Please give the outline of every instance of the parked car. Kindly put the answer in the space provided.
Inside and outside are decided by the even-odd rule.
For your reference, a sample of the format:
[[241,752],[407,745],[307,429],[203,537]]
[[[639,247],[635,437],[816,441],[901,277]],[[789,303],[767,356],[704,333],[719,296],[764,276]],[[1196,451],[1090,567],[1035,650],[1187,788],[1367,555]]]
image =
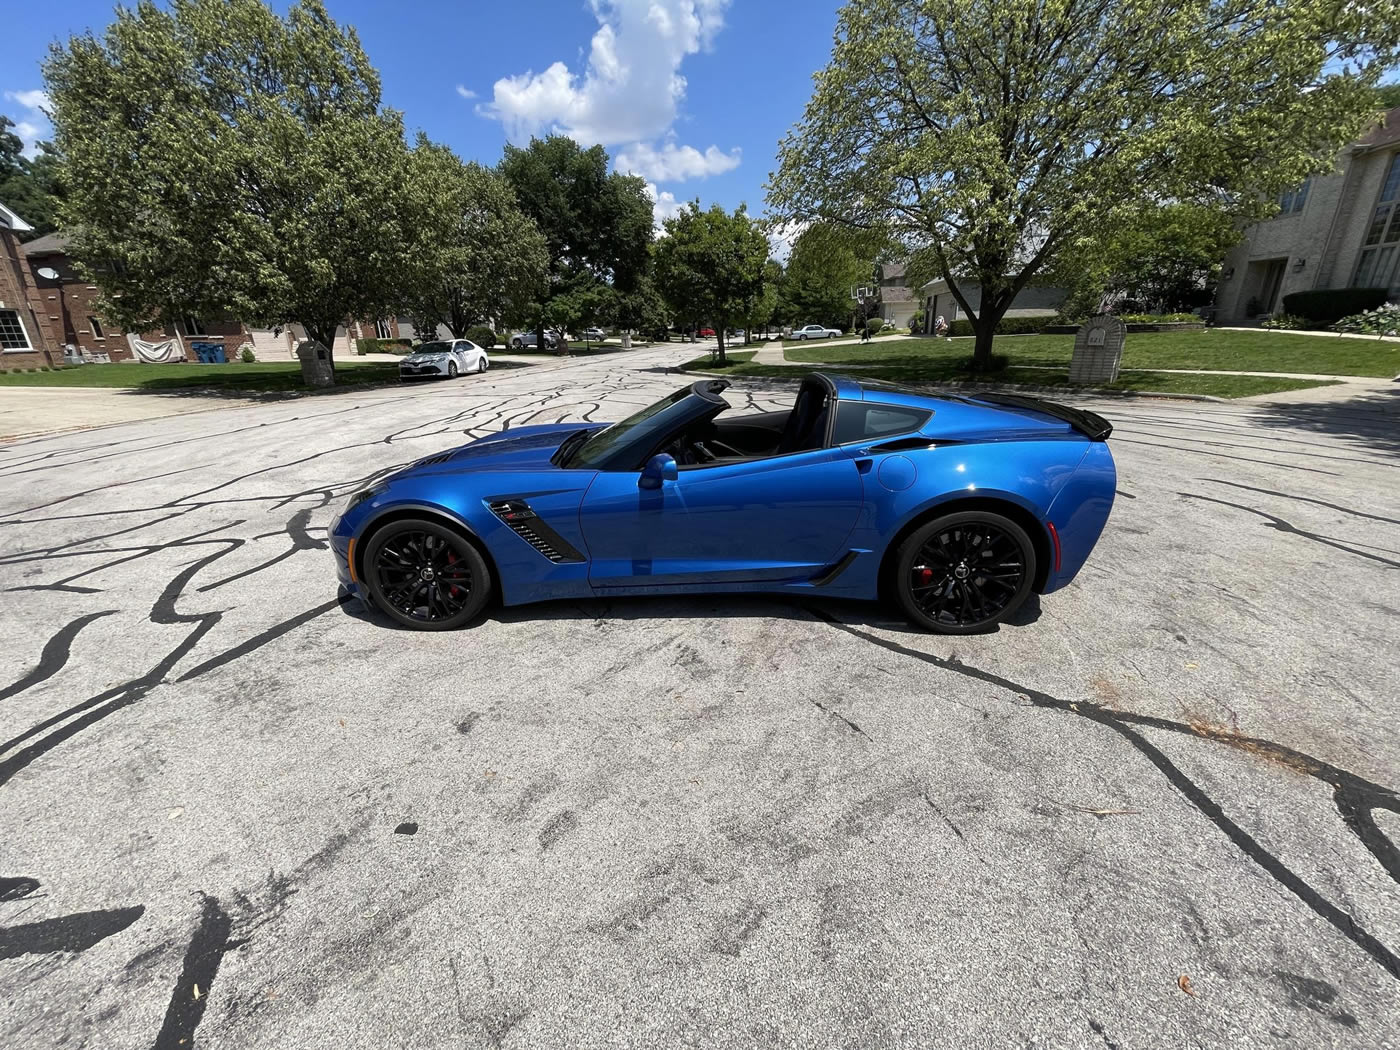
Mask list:
[[593,342],[600,342],[605,340],[606,336],[602,329],[597,327],[591,327],[584,330],[582,334],[583,340]]
[[420,344],[400,360],[399,370],[401,379],[412,379],[430,377],[442,377],[455,378],[460,374],[485,372],[489,367],[489,360],[485,350],[465,338],[447,341],[433,341]]
[[1116,469],[1106,441],[1113,427],[1095,413],[1023,395],[988,393],[935,395],[817,372],[803,378],[792,409],[726,417],[725,380],[701,380],[616,423],[561,423],[511,428],[421,460],[352,495],[329,533],[340,583],[401,625],[431,631],[471,623],[494,598],[506,605],[591,596],[752,592],[872,600],[887,586],[914,625],[955,635],[983,631],[1014,616],[1032,592],[1046,594],[1068,585],[1084,565],[1108,520],[1115,494]]
[[800,340],[838,337],[843,334],[842,330],[829,328],[819,325],[811,324],[799,329],[795,329],[792,334],[792,338]]
[[697,331],[697,336],[704,338],[714,338],[716,335],[715,329],[707,327],[706,328],[702,328]]
[[[538,333],[534,331],[516,333],[511,338],[509,346],[515,349],[532,348],[538,348]],[[558,335],[556,331],[546,330],[545,335],[546,349],[552,349],[558,346]]]

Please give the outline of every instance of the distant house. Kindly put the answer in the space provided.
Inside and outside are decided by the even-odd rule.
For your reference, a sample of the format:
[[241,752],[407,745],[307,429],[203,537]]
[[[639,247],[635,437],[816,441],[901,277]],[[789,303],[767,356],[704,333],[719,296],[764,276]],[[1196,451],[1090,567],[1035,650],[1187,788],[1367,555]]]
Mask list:
[[61,348],[46,312],[42,310],[40,297],[18,236],[33,228],[4,204],[0,202],[0,368],[7,369],[47,366],[62,362]]
[[906,276],[906,265],[902,263],[876,265],[875,274],[877,282],[875,289],[877,313],[887,324],[901,329],[908,326],[918,306],[915,290],[909,287]]
[[[1053,317],[1058,313],[1068,293],[1063,287],[1044,285],[1033,285],[1025,288],[1018,294],[1005,314],[1006,318],[1029,317]],[[924,331],[931,334],[937,317],[942,316],[950,324],[966,315],[944,279],[937,279],[926,284],[920,289],[925,317]],[[959,280],[956,285],[973,311],[979,310],[982,292],[979,281]]]
[[1239,323],[1282,311],[1282,297],[1294,291],[1354,287],[1381,287],[1400,298],[1400,109],[1388,110],[1381,122],[1339,154],[1333,173],[1310,178],[1280,198],[1281,211],[1276,217],[1248,228],[1241,243],[1227,255],[1216,295],[1216,320],[1221,323]]

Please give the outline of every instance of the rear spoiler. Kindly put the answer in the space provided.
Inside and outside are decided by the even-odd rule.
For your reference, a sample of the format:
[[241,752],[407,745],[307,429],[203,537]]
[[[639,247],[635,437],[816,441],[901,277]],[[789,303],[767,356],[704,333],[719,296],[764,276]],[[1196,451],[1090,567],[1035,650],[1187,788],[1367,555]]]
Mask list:
[[1055,417],[1069,424],[1077,431],[1093,441],[1105,441],[1111,434],[1114,427],[1105,419],[1096,413],[1064,405],[1060,403],[1020,394],[987,392],[968,395],[972,399],[1010,407],[1027,409]]

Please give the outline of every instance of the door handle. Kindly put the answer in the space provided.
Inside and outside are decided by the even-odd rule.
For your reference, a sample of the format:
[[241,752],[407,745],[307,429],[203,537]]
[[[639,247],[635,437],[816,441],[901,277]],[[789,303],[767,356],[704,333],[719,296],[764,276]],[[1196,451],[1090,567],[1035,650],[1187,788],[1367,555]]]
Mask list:
[[868,458],[855,459],[855,463],[860,474],[868,474],[871,469],[873,461]]

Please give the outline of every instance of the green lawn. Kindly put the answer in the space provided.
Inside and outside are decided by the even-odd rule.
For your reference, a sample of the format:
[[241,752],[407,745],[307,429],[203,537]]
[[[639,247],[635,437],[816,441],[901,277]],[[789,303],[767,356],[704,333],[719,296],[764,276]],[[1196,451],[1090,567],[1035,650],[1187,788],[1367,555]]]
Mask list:
[[[963,366],[968,354],[965,350],[936,361],[905,362],[908,355],[897,355],[886,363],[848,372],[856,379],[868,378],[900,383],[979,382],[991,386],[1003,383],[1033,386],[1068,386],[1068,370],[1048,370],[1012,366],[998,373],[981,376],[970,373]],[[1329,385],[1326,381],[1267,377],[1204,375],[1149,371],[1121,373],[1119,380],[1102,388],[1128,391],[1188,393],[1233,398]],[[751,363],[753,352],[727,354],[730,365],[722,370],[711,366],[709,355],[696,358],[682,367],[688,370],[702,370],[742,376],[791,378],[803,374],[801,367],[756,365]],[[840,362],[824,363],[833,371],[840,371]],[[864,359],[874,364],[873,354]]]
[[[122,364],[74,366],[48,372],[0,372],[0,386],[88,387],[101,388],[133,388],[154,392],[199,389],[219,391],[245,391],[252,392],[304,390],[299,362],[260,362],[219,364]],[[337,358],[336,366],[337,386],[363,386],[398,382],[398,364],[394,362],[367,362]]]
[[[1400,343],[1342,338],[1332,336],[1208,330],[1197,332],[1137,333],[1127,335],[1122,364],[1124,368],[1163,369],[1202,369],[1312,373],[1390,378],[1400,372]],[[854,364],[871,363],[937,373],[970,356],[974,345],[971,337],[942,340],[907,338],[874,346],[822,348],[820,344],[785,343],[784,358],[795,363]],[[1038,365],[1068,367],[1073,348],[1073,336],[1024,335],[998,337],[994,351],[1009,356],[1012,365]]]

